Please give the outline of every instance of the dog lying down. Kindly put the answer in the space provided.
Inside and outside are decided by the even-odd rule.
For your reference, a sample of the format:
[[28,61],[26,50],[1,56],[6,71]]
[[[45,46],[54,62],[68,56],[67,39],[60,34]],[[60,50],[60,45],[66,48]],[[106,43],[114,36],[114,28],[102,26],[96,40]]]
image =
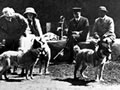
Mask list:
[[[7,51],[1,54],[0,57],[0,63],[1,63],[3,67],[1,71],[0,72],[0,77],[2,80],[2,75],[4,75],[5,79],[8,80],[7,74],[7,70],[11,68],[13,66],[15,66],[26,69],[26,79],[29,79],[29,75],[31,79],[33,78],[32,73],[33,69],[35,65],[39,59],[37,58],[39,58],[39,54],[41,50],[41,48],[36,48],[38,49],[33,49],[29,50],[25,53],[24,54],[21,50],[19,51]],[[30,71],[30,76],[28,72],[28,71]]]
[[77,71],[80,67],[80,75],[83,77],[87,78],[88,77],[83,74],[85,70],[87,67],[87,66],[92,65],[94,67],[96,67],[95,74],[96,75],[95,78],[96,81],[100,81],[104,79],[102,78],[104,67],[106,60],[106,56],[111,53],[109,49],[109,48],[102,46],[102,44],[101,44],[97,46],[95,50],[89,49],[80,49],[80,47],[78,45],[74,46],[74,51],[76,54],[75,62],[76,60],[74,74],[74,79],[75,79],[77,78],[76,73],[77,75]]

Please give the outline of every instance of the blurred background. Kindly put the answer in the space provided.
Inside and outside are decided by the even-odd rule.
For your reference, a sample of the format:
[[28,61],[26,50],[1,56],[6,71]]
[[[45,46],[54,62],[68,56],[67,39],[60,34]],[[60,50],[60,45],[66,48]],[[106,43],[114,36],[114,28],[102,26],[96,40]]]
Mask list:
[[[38,18],[40,19],[42,25],[43,31],[43,33],[46,33],[46,23],[51,23],[51,28],[49,29],[53,32],[57,31],[56,30],[59,19],[59,18],[62,14],[66,19],[66,21],[69,21],[72,17],[72,7],[77,6],[82,7],[82,15],[88,18],[91,26],[92,28],[92,26],[94,22],[95,18],[97,18],[97,8],[101,5],[102,5],[106,6],[109,12],[108,15],[112,17],[114,19],[115,25],[115,32],[118,38],[119,37],[120,37],[120,6],[120,0],[0,0],[0,15],[3,8],[7,6],[14,8],[16,12],[18,12],[22,14],[24,13],[25,8],[30,6],[34,8],[38,14]],[[91,30],[91,28],[89,29]]]

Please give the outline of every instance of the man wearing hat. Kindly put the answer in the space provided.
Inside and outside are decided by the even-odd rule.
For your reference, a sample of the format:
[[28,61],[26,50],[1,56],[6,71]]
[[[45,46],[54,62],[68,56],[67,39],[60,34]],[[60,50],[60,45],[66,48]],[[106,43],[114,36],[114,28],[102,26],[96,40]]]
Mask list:
[[108,12],[108,11],[105,6],[100,6],[98,10],[98,14],[99,16],[95,21],[93,28],[93,37],[96,39],[102,39],[103,41],[107,41],[107,43],[111,46],[113,43],[116,37],[114,30],[114,22],[112,18],[106,15]]
[[109,42],[114,42],[115,38],[114,27],[114,22],[112,18],[106,15],[108,11],[105,6],[100,6],[98,10],[98,14],[99,16],[95,21],[93,28],[94,37],[97,38],[107,38]]
[[[39,19],[37,19],[37,14],[34,8],[32,7],[27,7],[25,10],[24,15],[28,22],[29,28],[30,28],[30,32],[27,34],[29,35],[33,36],[31,35],[35,36],[34,35],[38,37],[42,38],[43,41],[42,34],[43,36],[41,25]],[[24,44],[22,45],[27,45],[23,47],[28,47],[27,44],[27,43],[29,43],[24,41],[24,37],[20,39],[22,40],[20,41],[21,45]],[[21,75],[24,75],[24,69],[22,69]]]
[[[25,35],[25,32],[29,32],[29,28],[27,20],[20,14],[15,12],[13,8],[9,7],[5,7],[4,9],[3,7],[2,14],[0,17],[0,42],[3,41],[4,41],[5,47],[4,46],[4,50],[1,51],[1,53],[5,51],[12,50],[16,50],[14,51],[18,50],[18,49],[20,45],[20,44],[19,42],[22,35]],[[15,73],[15,68],[14,71],[13,73]]]
[[70,48],[71,54],[70,56],[72,56],[70,62],[72,62],[73,58],[73,46],[79,42],[85,42],[86,41],[89,30],[89,22],[87,18],[82,16],[81,15],[81,8],[79,7],[74,7],[73,9],[72,7],[73,13],[73,17],[70,21],[68,27],[68,40],[69,38],[68,43],[70,44],[68,44]]
[[27,7],[24,13],[25,18],[28,20],[29,25],[31,33],[32,34],[34,34],[36,36],[42,36],[43,35],[41,25],[39,19],[35,18],[37,17],[37,13],[35,12],[34,8],[30,7]]

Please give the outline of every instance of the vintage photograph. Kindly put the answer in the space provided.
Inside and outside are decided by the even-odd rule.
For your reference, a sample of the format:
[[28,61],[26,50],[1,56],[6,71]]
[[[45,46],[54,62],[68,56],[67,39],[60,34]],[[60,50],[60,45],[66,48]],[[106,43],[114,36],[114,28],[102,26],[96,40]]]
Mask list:
[[116,90],[120,89],[120,13],[120,0],[0,0],[0,90]]

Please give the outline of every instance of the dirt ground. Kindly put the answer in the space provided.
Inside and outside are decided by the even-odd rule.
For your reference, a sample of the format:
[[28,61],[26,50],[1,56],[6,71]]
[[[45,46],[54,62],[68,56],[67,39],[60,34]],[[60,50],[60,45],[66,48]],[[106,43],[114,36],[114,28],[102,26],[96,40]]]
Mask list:
[[[104,74],[103,76],[105,81],[101,82],[95,82],[94,79],[94,69],[91,67],[88,68],[85,72],[85,74],[90,78],[88,79],[84,79],[80,78],[79,80],[74,80],[73,78],[74,64],[66,64],[50,65],[49,69],[50,73],[49,75],[39,75],[37,66],[34,70],[34,79],[32,80],[26,80],[25,77],[20,77],[17,75],[8,75],[10,79],[9,81],[1,80],[0,81],[0,90],[102,90],[116,90],[120,89],[120,65],[116,63],[110,63],[105,66]],[[20,73],[20,69],[18,69],[18,74]]]

